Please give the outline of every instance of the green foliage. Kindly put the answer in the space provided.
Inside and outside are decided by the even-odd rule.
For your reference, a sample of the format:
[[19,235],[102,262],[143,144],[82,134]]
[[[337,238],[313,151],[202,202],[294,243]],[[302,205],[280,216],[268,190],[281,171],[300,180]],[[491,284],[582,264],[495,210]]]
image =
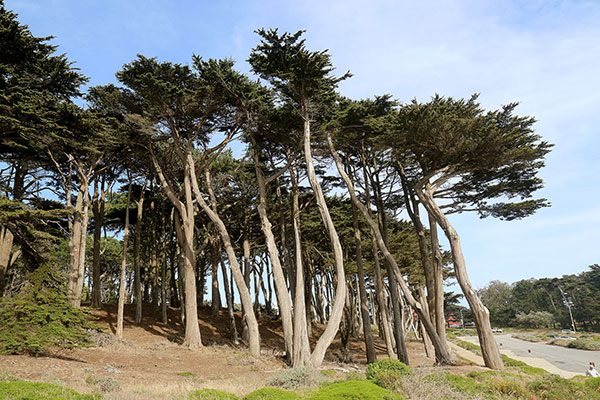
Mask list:
[[188,399],[193,400],[236,400],[239,398],[232,394],[218,390],[212,389],[204,389],[198,390],[193,392],[189,394]]
[[318,386],[325,381],[325,377],[316,370],[304,367],[299,367],[286,370],[266,380],[266,384],[269,386],[273,386],[288,389],[293,389],[314,387]]
[[402,400],[403,397],[388,390],[382,388],[369,381],[344,381],[328,385],[318,390],[308,397],[309,400],[331,400],[336,399],[359,400]]
[[181,372],[177,373],[177,375],[186,377],[189,376],[194,376],[197,374],[190,372]]
[[563,378],[553,375],[540,380],[535,381],[529,384],[528,387],[539,399],[559,399],[563,400],[570,399],[600,399],[600,393],[596,393],[586,390],[585,385]]
[[294,392],[288,391],[282,389],[276,388],[262,388],[251,393],[245,396],[243,400],[296,400],[301,398],[301,396]]
[[545,370],[541,368],[533,367],[526,365],[524,366],[519,366],[519,369],[524,373],[530,375],[541,375],[548,374],[548,371]]
[[4,297],[0,299],[0,353],[12,354],[21,353],[39,354],[53,346],[72,347],[89,345],[88,336],[86,329],[95,329],[88,321],[87,315],[84,311],[72,307],[67,297],[62,290],[62,276],[56,273],[50,264],[44,264],[28,276],[29,283],[20,293],[12,297]]
[[16,382],[0,382],[0,399],[23,400],[92,400],[101,399],[101,395],[97,394],[80,394],[71,389],[66,388],[58,385],[47,383],[39,383],[18,381]]
[[568,342],[567,347],[572,348],[588,350],[600,350],[600,342],[597,337],[590,335],[582,335],[582,336],[572,341]]
[[402,387],[402,376],[410,374],[412,371],[407,365],[397,360],[389,359],[383,359],[371,364],[367,368],[366,375],[367,379],[384,388],[395,391],[400,391]]
[[544,311],[539,311],[535,312],[531,312],[527,314],[523,313],[516,314],[516,321],[517,325],[522,326],[528,328],[542,328],[551,326],[554,321],[554,317],[551,313]]

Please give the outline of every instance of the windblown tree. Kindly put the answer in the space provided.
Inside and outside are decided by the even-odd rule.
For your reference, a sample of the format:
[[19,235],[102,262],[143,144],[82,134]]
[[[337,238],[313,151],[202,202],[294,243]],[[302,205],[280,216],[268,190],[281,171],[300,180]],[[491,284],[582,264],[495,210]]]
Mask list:
[[542,187],[542,181],[536,174],[544,164],[544,157],[552,147],[531,129],[535,120],[530,117],[521,117],[513,115],[516,104],[509,104],[498,110],[485,112],[476,101],[477,96],[472,96],[469,100],[446,98],[435,96],[430,102],[422,104],[415,101],[401,108],[386,137],[388,145],[393,149],[395,159],[403,169],[413,170],[412,185],[421,203],[442,229],[449,241],[457,280],[473,312],[484,359],[486,366],[495,369],[503,368],[497,345],[492,334],[488,311],[478,297],[469,280],[458,234],[446,216],[451,213],[473,211],[483,217],[492,216],[507,220],[526,217],[540,208],[549,205],[545,199],[531,199],[532,193]]
[[[87,80],[73,66],[65,56],[54,54],[57,47],[48,43],[51,37],[34,37],[26,26],[20,24],[17,19],[17,15],[5,8],[4,3],[0,0],[0,93],[0,160],[6,168],[3,174],[1,184],[9,200],[20,202],[27,198],[35,197],[33,193],[41,189],[40,182],[52,167],[49,159],[45,157],[48,144],[58,135],[65,132],[63,110],[71,105],[71,99],[79,94],[79,87]],[[0,295],[3,291],[7,269],[16,259],[19,254],[18,250],[12,251],[16,232],[6,225],[1,225],[0,230]]]
[[[342,316],[346,294],[346,282],[343,261],[343,254],[339,238],[329,212],[322,189],[316,175],[312,153],[311,129],[315,118],[325,104],[332,101],[338,83],[349,76],[349,73],[337,78],[332,75],[333,68],[329,55],[326,51],[316,52],[309,51],[301,37],[304,32],[278,34],[277,30],[266,30],[262,29],[257,32],[262,38],[261,42],[252,52],[248,60],[254,72],[269,83],[281,101],[291,105],[302,119],[303,127],[302,144],[308,179],[317,201],[322,219],[330,239],[336,268],[337,282],[335,299],[330,319],[325,330],[319,339],[309,359],[305,340],[303,348],[294,348],[295,365],[309,364],[315,366],[321,365],[326,351],[337,333]],[[302,278],[298,267],[296,275],[297,280]],[[294,330],[297,334],[299,327],[295,326]]]

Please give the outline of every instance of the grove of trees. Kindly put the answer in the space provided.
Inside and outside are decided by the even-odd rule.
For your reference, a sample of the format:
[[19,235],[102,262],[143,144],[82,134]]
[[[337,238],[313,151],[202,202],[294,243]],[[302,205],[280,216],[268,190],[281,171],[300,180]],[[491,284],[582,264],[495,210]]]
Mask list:
[[[37,38],[0,2],[0,293],[5,299],[16,297],[29,283],[31,274],[43,265],[63,282],[55,288],[68,296],[73,307],[118,303],[117,335],[123,335],[123,304],[135,302],[137,323],[149,307],[160,312],[166,324],[168,307],[178,309],[185,328],[184,346],[202,347],[197,308],[208,306],[216,317],[225,308],[232,342],[243,340],[254,357],[262,351],[258,325],[260,313],[279,316],[289,365],[318,367],[338,333],[346,350],[350,336],[363,336],[369,362],[375,361],[374,334],[383,338],[389,357],[408,362],[405,341],[408,329],[423,338],[428,354],[440,364],[451,363],[445,331],[444,280],[454,276],[472,310],[486,365],[499,370],[503,365],[491,331],[490,313],[471,285],[458,234],[447,215],[466,212],[509,220],[529,216],[549,202],[532,196],[543,184],[537,175],[551,146],[533,131],[534,118],[516,115],[516,103],[485,111],[474,95],[467,100],[435,95],[429,102],[403,104],[385,94],[359,100],[345,98],[337,86],[351,74],[336,74],[328,51],[309,50],[301,32],[283,34],[274,29],[257,30],[258,43],[248,57],[252,75],[240,73],[231,59],[206,59],[194,54],[186,65],[139,55],[116,72],[117,83],[83,89],[87,79],[45,38]],[[314,346],[308,341],[316,322],[324,327]],[[237,301],[241,304],[242,331],[233,317]],[[439,234],[448,238],[450,252],[441,250]],[[550,296],[559,308],[560,299]]]
[[493,281],[478,291],[478,295],[489,310],[492,323],[499,326],[524,326],[533,328],[551,326],[572,329],[575,324],[575,329],[592,330],[598,330],[600,323],[600,268],[599,264],[589,265],[589,270],[575,275],[565,275],[559,278],[526,279],[510,284],[498,281]]

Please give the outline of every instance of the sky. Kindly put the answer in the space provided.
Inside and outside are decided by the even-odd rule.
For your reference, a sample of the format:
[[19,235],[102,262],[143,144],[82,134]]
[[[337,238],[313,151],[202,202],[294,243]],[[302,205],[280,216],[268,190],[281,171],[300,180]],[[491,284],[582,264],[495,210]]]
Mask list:
[[549,200],[552,205],[523,220],[505,222],[466,213],[449,217],[460,236],[471,280],[475,288],[483,288],[491,279],[512,282],[522,279],[560,276],[584,271],[591,264],[600,263],[600,91],[600,1],[516,0],[431,1],[281,0],[254,1],[161,0],[5,0],[6,7],[18,13],[20,22],[28,25],[35,36],[55,36],[52,41],[90,80],[91,85],[115,83],[114,74],[139,54],[173,62],[189,63],[193,54],[208,58],[234,58],[240,71],[249,72],[246,58],[259,41],[254,30],[264,27],[293,32],[304,28],[309,50],[328,50],[339,75],[349,70],[354,76],[341,84],[340,93],[355,100],[388,93],[403,103],[415,99],[424,102],[437,93],[444,96],[467,97],[476,92],[484,108],[495,109],[506,103],[519,102],[517,114],[535,116],[535,131],[554,146],[540,175],[546,186],[535,194]]

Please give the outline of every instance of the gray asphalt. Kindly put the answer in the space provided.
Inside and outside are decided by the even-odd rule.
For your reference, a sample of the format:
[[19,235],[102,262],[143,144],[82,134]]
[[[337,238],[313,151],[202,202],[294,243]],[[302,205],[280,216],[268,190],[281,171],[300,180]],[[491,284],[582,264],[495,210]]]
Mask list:
[[[514,338],[509,334],[504,334],[500,335],[494,335],[501,350],[505,349],[511,351],[516,355],[520,357],[534,357],[544,359],[560,369],[577,373],[584,373],[588,366],[589,362],[594,361],[596,365],[600,365],[600,352],[575,349],[568,348],[550,345],[543,343],[533,343]],[[475,335],[470,337],[462,337],[462,339],[478,344],[478,339]]]

